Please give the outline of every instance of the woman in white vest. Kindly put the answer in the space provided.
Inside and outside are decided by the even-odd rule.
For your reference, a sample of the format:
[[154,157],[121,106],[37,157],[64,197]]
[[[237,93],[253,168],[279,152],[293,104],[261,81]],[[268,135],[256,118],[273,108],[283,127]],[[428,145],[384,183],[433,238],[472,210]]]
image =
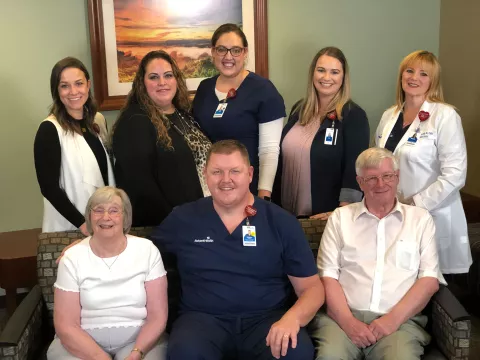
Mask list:
[[400,65],[397,86],[396,104],[384,112],[376,132],[375,139],[376,145],[391,150],[399,159],[400,167],[399,199],[403,202],[421,207],[429,210],[435,221],[437,242],[442,274],[467,273],[472,262],[465,215],[459,191],[465,184],[467,165],[466,145],[460,117],[453,106],[445,104],[440,79],[440,66],[435,56],[428,51],[415,51],[404,58]]
[[84,235],[89,236],[83,215],[89,198],[97,189],[106,185],[115,185],[111,163],[105,147],[107,138],[107,130],[105,118],[97,110],[91,91],[90,76],[83,63],[76,58],[68,57],[56,63],[51,72],[50,85],[53,102],[49,115],[40,125],[35,138],[34,149],[34,158],[37,177],[44,200],[44,209],[42,231],[47,232],[63,231],[80,229]]

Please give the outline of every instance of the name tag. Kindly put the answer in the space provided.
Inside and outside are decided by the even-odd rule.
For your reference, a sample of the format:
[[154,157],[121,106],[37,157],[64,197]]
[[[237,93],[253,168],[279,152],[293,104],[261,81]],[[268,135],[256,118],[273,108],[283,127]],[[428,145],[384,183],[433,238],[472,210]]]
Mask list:
[[418,140],[416,136],[411,136],[413,137],[409,137],[406,144],[412,146],[416,144],[417,140]]
[[256,246],[256,233],[255,226],[242,226],[243,242],[243,246]]
[[228,104],[229,103],[220,103],[217,108],[213,116],[213,118],[222,118]]
[[436,137],[434,132],[432,131],[427,131],[425,132],[424,132],[420,134],[420,138],[423,139],[435,140]]
[[336,141],[336,130],[333,128],[327,128],[326,130],[324,144],[327,145],[335,145]]

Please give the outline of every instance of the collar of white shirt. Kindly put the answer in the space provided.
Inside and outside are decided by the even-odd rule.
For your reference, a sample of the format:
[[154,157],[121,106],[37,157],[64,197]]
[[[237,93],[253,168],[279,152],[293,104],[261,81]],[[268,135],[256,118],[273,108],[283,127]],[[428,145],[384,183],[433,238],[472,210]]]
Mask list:
[[[365,198],[360,202],[359,206],[357,206],[353,215],[353,220],[356,221],[361,215],[366,214],[370,216],[372,216],[378,219],[375,215],[370,212],[365,204]],[[402,221],[404,217],[404,213],[403,208],[397,198],[395,200],[395,205],[392,210],[391,210],[387,216],[389,216],[393,214],[400,216],[398,220]]]

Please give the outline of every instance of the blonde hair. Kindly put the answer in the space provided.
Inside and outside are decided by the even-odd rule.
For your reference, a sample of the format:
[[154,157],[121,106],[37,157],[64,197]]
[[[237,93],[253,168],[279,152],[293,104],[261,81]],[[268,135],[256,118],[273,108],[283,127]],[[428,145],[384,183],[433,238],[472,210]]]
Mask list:
[[342,120],[342,111],[344,106],[350,99],[350,79],[348,63],[342,51],[335,47],[325,47],[316,54],[311,63],[309,68],[307,90],[305,98],[301,102],[299,106],[293,111],[298,111],[300,115],[299,121],[301,125],[306,125],[319,116],[319,107],[318,94],[313,82],[313,79],[318,59],[324,55],[330,56],[338,60],[342,65],[343,69],[343,80],[342,85],[337,93],[328,105],[324,115],[320,120],[323,121],[327,113],[335,110],[337,114],[337,119]]
[[384,159],[391,159],[392,161],[393,170],[396,171],[399,169],[399,164],[397,159],[395,155],[389,150],[384,148],[377,147],[373,147],[363,151],[357,158],[355,163],[356,175],[361,176],[362,169],[369,168],[378,168]]
[[239,152],[247,165],[250,166],[250,163],[248,151],[244,144],[237,140],[225,139],[227,140],[221,140],[214,143],[212,145],[207,153],[206,160],[207,166],[213,153],[214,154],[218,154],[229,155],[237,151]]
[[404,71],[409,67],[416,63],[420,63],[421,65],[428,74],[431,82],[428,90],[426,94],[426,101],[437,103],[445,103],[443,93],[441,82],[441,67],[435,55],[430,52],[422,50],[418,50],[411,53],[404,58],[400,64],[397,80],[396,95],[396,103],[395,105],[397,110],[401,110],[405,101],[405,93],[402,86],[402,76]]

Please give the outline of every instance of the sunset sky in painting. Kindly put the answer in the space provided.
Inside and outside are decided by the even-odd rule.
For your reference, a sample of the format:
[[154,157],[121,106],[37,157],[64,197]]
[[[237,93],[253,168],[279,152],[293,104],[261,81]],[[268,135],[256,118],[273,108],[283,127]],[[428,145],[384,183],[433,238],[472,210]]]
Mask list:
[[114,0],[115,22],[117,45],[146,45],[161,44],[165,42],[174,43],[187,39],[197,41],[197,46],[207,46],[212,33],[219,24],[229,22],[240,23],[242,18],[242,0]]

